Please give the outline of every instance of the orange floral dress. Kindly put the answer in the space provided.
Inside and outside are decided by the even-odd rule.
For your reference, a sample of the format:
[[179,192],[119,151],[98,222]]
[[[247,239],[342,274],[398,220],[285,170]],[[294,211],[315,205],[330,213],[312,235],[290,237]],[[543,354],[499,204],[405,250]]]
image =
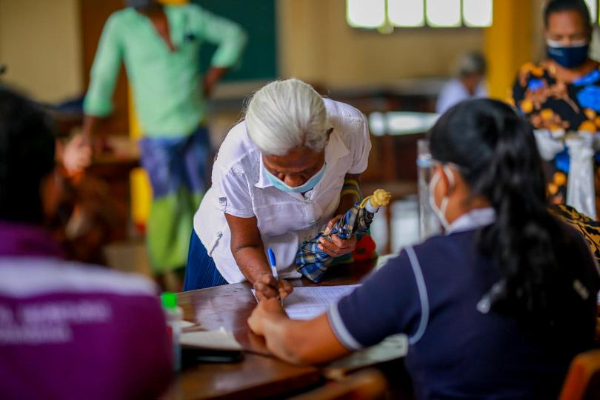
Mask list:
[[[553,64],[546,62],[540,64],[528,63],[521,67],[514,84],[512,94],[512,102],[532,124],[535,129],[540,129],[588,132],[594,134],[600,131],[600,65],[589,73],[572,82],[567,83],[558,79]],[[567,183],[570,162],[567,149],[557,155],[554,161],[548,165],[549,181],[548,189],[552,202],[559,204],[565,204]],[[598,192],[600,185],[599,161],[600,155],[596,154],[595,178],[596,182],[596,198],[597,210],[600,204]]]

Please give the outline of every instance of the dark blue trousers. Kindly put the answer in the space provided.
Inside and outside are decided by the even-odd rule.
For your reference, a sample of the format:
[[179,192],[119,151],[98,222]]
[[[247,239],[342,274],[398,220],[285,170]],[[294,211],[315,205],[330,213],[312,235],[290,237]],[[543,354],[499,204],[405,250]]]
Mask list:
[[187,264],[184,281],[184,291],[200,289],[229,284],[222,276],[217,269],[215,264],[213,258],[209,256],[205,247],[193,229],[192,231],[189,248]]

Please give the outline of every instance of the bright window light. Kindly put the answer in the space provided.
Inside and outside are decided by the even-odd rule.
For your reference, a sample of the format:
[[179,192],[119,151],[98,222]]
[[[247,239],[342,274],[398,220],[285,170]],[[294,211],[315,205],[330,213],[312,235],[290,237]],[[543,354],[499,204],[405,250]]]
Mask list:
[[361,28],[376,28],[382,26],[385,21],[385,0],[347,0],[347,21],[350,26]]
[[433,27],[459,27],[461,24],[461,11],[460,0],[427,0],[426,5],[426,12],[428,24]]
[[598,1],[596,0],[585,0],[587,4],[590,11],[592,22],[596,22],[598,17]]
[[469,27],[488,27],[492,25],[493,15],[493,0],[463,0],[463,14],[464,24]]
[[424,4],[424,0],[388,0],[388,13],[389,19],[393,25],[401,27],[420,27],[425,25]]
[[372,134],[376,136],[383,136],[385,133],[386,123],[385,118],[383,113],[379,112],[374,112],[369,115],[369,127]]

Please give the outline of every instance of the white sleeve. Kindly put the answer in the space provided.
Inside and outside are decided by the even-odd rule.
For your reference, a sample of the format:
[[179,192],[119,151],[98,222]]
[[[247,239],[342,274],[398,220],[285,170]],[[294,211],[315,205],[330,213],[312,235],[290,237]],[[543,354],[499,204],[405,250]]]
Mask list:
[[218,203],[217,207],[226,214],[242,218],[249,218],[255,215],[253,210],[251,193],[250,192],[250,185],[243,171],[239,168],[234,167],[225,173],[221,174],[217,172],[213,175],[213,188],[217,194],[216,199]]

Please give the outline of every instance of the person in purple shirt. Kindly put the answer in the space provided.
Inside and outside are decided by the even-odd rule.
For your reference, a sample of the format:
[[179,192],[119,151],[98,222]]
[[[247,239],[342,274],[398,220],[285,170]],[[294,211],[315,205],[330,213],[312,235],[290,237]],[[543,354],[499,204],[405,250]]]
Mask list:
[[54,138],[45,115],[26,99],[0,86],[0,399],[127,399],[156,398],[166,389],[172,377],[172,349],[165,321],[153,283],[143,277],[123,274],[100,267],[64,261],[61,251],[44,227],[44,222],[51,218],[56,206],[50,193],[56,191],[54,171]]
[[546,399],[557,398],[569,365],[575,355],[594,346],[596,304],[600,278],[590,252],[580,235],[550,214],[547,208],[545,186],[540,159],[531,127],[509,105],[494,100],[480,99],[459,103],[440,118],[429,134],[434,173],[430,187],[430,203],[445,229],[445,234],[406,249],[367,279],[352,293],[331,307],[328,313],[309,321],[291,321],[277,300],[263,300],[247,321],[254,332],[265,337],[268,348],[277,356],[292,362],[321,363],[377,343],[392,334],[407,334],[409,347],[405,362],[418,399]]

